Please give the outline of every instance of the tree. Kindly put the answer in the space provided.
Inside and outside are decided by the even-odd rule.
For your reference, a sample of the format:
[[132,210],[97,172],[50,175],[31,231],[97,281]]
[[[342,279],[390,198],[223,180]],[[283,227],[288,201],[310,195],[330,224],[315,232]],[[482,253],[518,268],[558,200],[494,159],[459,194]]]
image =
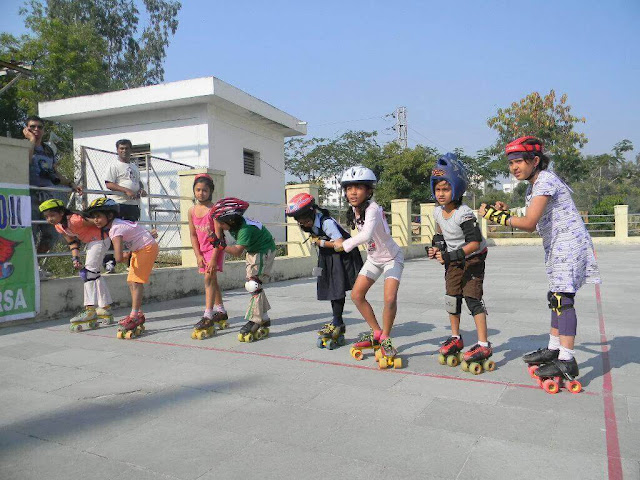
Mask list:
[[531,93],[518,102],[513,102],[509,108],[499,108],[495,116],[488,119],[487,125],[498,132],[498,139],[495,145],[490,150],[493,155],[502,155],[506,144],[518,137],[529,135],[536,136],[544,142],[546,151],[550,154],[554,163],[554,169],[558,174],[570,182],[579,180],[586,175],[587,171],[579,151],[588,141],[585,135],[574,130],[577,124],[586,122],[585,117],[577,117],[571,114],[571,107],[568,103],[568,98],[565,93],[557,101],[555,91],[551,90],[548,94],[543,97],[537,92]]

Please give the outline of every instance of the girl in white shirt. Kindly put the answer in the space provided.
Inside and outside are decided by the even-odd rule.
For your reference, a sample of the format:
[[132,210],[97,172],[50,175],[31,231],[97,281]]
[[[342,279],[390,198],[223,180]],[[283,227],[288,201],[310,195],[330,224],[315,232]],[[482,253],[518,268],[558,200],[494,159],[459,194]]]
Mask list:
[[[402,251],[393,239],[382,209],[372,198],[375,185],[377,181],[374,173],[366,167],[358,166],[347,169],[342,176],[341,185],[344,189],[350,208],[347,215],[349,226],[358,230],[357,234],[346,240],[339,239],[334,242],[336,250],[348,252],[363,244],[367,245],[367,259],[358,276],[351,294],[352,300],[372,331],[362,333],[352,348],[352,355],[358,360],[362,358],[362,349],[372,348],[376,351],[379,347],[384,358],[379,358],[380,365],[383,369],[386,365],[402,366],[400,361],[386,363],[388,359],[393,360],[397,352],[392,343],[390,335],[397,311],[397,294],[404,265],[404,256]],[[381,329],[370,303],[366,299],[366,295],[370,288],[381,275],[384,275],[384,292],[383,325]]]

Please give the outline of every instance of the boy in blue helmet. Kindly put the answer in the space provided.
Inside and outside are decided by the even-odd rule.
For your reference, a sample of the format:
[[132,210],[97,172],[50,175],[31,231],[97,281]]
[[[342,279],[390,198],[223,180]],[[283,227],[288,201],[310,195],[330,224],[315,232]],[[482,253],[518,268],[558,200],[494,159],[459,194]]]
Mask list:
[[[439,363],[455,366],[461,361],[463,370],[478,374],[485,370],[494,370],[495,364],[489,359],[493,352],[487,337],[486,310],[482,298],[487,244],[481,233],[474,212],[467,206],[462,204],[462,197],[466,190],[468,182],[465,167],[453,153],[448,153],[438,159],[433,169],[430,181],[432,194],[438,205],[433,213],[437,224],[437,233],[433,238],[432,246],[427,249],[429,258],[436,259],[445,266],[445,279],[446,285],[445,306],[450,318],[452,334],[440,347]],[[477,330],[478,342],[463,354],[461,352],[464,346],[459,327],[463,299],[474,318]]]

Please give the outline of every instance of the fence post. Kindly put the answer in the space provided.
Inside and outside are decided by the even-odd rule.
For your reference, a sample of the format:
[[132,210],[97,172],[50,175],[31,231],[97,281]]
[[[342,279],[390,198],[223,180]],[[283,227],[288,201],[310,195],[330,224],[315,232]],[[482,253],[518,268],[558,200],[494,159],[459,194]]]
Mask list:
[[87,172],[86,167],[87,165],[88,155],[84,146],[81,146],[81,166],[80,164],[81,183],[83,191],[81,202],[81,207],[84,211],[88,206],[88,196],[86,192],[88,185]]
[[420,227],[421,243],[426,244],[431,244],[432,238],[436,231],[435,226],[434,212],[436,204],[434,203],[420,203]]
[[[184,198],[179,199],[180,217],[180,222],[188,222],[188,214],[190,207],[194,205],[193,200],[193,185],[194,177],[198,174],[207,173],[212,177],[215,188],[211,201],[215,202],[224,196],[224,183],[226,172],[222,171],[205,168],[197,168],[188,170],[178,171],[179,181],[179,196]],[[189,228],[188,224],[180,224],[180,230],[181,246],[189,249],[181,249],[182,267],[193,267],[197,266],[195,255],[191,249],[191,244]]]
[[628,205],[615,205],[614,207],[615,237],[616,241],[625,242],[628,238]]
[[411,215],[412,201],[409,199],[391,199],[391,226],[392,236],[399,246],[409,246],[412,242],[412,228]]
[[483,238],[487,239],[488,229],[488,222],[486,218],[480,216],[478,212],[478,210],[473,211],[478,221],[481,233]]
[[[308,235],[303,233],[295,220],[290,217],[286,217],[286,236],[288,257],[304,257],[312,255],[312,244],[308,241],[304,243],[307,239]],[[286,202],[288,203],[292,197],[300,193],[308,193],[318,200],[318,189],[317,185],[311,184],[292,184],[285,186],[285,190]],[[300,242],[298,243],[288,243],[290,242]]]

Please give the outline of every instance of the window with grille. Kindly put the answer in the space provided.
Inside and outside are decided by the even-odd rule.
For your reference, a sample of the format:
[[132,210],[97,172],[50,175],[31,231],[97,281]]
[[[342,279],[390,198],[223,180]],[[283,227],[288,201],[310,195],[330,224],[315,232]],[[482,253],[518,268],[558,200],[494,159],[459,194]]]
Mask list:
[[244,173],[250,175],[259,175],[259,154],[260,153],[244,149],[243,152],[244,169]]

